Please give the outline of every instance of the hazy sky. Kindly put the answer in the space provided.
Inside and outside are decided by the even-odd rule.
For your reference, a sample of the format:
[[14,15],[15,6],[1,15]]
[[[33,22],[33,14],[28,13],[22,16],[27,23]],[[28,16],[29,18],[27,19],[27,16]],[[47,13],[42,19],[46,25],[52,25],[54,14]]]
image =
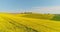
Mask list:
[[60,13],[60,0],[0,0],[0,12],[17,12],[30,11],[36,12],[47,13]]

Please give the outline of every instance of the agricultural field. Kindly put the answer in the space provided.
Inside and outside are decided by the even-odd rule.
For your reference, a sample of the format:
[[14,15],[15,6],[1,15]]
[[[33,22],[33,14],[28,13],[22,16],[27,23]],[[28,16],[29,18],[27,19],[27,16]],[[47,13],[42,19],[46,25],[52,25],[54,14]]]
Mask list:
[[60,15],[52,14],[40,14],[36,13],[28,14],[30,13],[25,14],[21,14],[17,13],[18,14],[6,13],[0,13],[0,32],[60,32]]

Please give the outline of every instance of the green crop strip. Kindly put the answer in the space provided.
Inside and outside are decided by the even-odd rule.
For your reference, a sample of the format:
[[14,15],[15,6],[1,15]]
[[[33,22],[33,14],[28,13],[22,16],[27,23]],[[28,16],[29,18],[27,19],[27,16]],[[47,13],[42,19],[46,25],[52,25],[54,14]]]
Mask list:
[[56,15],[50,20],[60,21],[60,15]]

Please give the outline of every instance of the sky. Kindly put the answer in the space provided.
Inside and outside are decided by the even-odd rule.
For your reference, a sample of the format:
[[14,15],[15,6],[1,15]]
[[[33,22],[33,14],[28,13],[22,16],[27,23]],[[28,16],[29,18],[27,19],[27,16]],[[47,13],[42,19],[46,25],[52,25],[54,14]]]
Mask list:
[[0,12],[14,12],[12,13],[17,12],[17,13],[20,12],[26,12],[24,11],[28,12],[32,12],[45,13],[56,13],[60,14],[60,0],[0,0]]

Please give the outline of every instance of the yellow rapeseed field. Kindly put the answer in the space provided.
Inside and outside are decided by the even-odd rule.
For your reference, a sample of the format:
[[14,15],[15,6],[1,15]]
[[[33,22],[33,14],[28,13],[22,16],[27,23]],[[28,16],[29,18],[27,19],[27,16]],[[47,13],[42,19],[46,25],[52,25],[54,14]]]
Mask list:
[[[33,18],[21,17],[25,15],[24,13],[23,15],[21,14],[22,15],[18,14],[17,15],[6,13],[0,13],[0,32],[60,32],[60,22],[59,21],[55,21],[46,19],[39,19]],[[50,17],[50,16],[49,15],[49,17]],[[53,16],[52,15],[52,17],[53,17]]]

